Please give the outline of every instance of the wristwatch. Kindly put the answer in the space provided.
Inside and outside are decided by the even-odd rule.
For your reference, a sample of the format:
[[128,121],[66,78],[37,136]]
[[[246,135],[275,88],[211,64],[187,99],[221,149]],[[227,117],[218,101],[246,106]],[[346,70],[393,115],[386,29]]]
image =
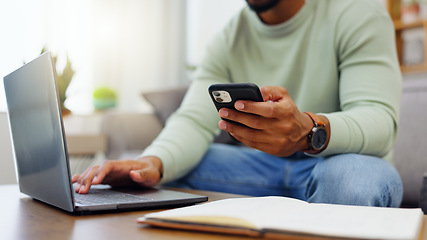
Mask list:
[[308,149],[307,149],[303,151],[310,154],[314,154],[322,152],[325,148],[326,148],[328,139],[328,133],[325,125],[318,116],[310,112],[303,112],[306,114],[310,117],[314,124],[313,128],[311,130],[308,135],[308,145],[309,145]]

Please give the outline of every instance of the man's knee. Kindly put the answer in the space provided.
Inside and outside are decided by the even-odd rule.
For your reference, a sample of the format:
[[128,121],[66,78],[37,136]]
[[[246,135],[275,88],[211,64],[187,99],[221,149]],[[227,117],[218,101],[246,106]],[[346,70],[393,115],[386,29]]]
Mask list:
[[319,162],[313,170],[308,183],[306,195],[309,202],[317,202],[356,205],[394,207],[399,207],[401,200],[403,191],[400,176],[391,164],[379,158],[368,156],[353,154],[344,154],[328,158],[321,162]]

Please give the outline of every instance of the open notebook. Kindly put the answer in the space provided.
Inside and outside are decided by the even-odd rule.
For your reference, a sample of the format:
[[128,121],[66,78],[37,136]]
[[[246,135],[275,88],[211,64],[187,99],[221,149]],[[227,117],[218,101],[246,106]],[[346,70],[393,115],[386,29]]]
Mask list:
[[295,199],[283,197],[257,197],[253,198],[241,198],[221,200],[204,204],[148,214],[138,219],[139,223],[148,224],[153,226],[191,230],[244,235],[256,237],[279,237],[284,234],[292,234],[327,237],[358,239],[417,239],[423,219],[423,213],[420,208],[414,209],[388,208],[309,203]]

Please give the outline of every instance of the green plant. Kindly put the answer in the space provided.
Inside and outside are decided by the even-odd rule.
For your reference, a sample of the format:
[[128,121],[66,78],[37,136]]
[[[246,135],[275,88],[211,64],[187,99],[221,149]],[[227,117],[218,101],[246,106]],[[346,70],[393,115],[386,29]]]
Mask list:
[[[57,72],[57,84],[59,95],[61,105],[63,113],[69,113],[69,111],[65,106],[64,104],[67,97],[66,92],[75,72],[72,67],[71,63],[68,56],[67,57],[67,61],[65,66],[62,71],[58,71],[58,66],[56,65],[57,61],[57,56],[53,55],[54,64],[56,68]],[[46,48],[43,48],[41,52],[42,53],[47,52]]]

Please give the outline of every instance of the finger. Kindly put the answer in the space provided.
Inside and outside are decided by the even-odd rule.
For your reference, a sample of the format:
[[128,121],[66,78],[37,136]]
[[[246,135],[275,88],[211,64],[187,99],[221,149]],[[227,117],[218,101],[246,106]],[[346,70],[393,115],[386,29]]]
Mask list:
[[[80,177],[80,175],[78,174],[74,174],[76,175],[73,175],[71,180],[73,184],[77,182]],[[75,192],[78,192],[80,188],[81,185],[78,183],[75,185]]]
[[104,164],[100,167],[99,167],[95,173],[91,182],[94,185],[101,184],[107,175],[108,173],[112,171],[113,165],[111,164]]
[[278,115],[281,111],[279,103],[283,102],[283,99],[282,99],[278,101],[258,102],[240,100],[235,103],[235,107],[239,112],[250,113],[252,114],[269,118],[276,118],[280,116]]
[[113,163],[110,161],[104,161],[104,163],[100,166],[95,169],[97,171],[92,171],[88,176],[88,177],[87,181],[91,183],[90,184],[94,185],[101,184],[109,173],[113,171],[114,167],[114,163]]
[[261,95],[263,96],[264,101],[271,101],[273,102],[278,101],[284,97],[289,96],[289,94],[286,88],[274,86],[264,86],[260,88]]
[[270,141],[270,139],[262,130],[254,129],[237,124],[231,123],[227,121],[221,120],[218,125],[222,129],[228,132],[232,135],[236,135],[248,142],[262,142],[266,143]]
[[[252,148],[259,149],[259,150],[268,151],[266,150],[270,147],[266,144],[264,143],[254,142],[256,141],[251,141],[245,138],[235,134],[231,134],[235,139],[239,141]],[[264,149],[263,147],[264,145]]]
[[80,178],[81,180],[79,181],[80,185],[79,189],[76,188],[76,192],[78,190],[79,193],[87,193],[89,190],[92,184],[93,179],[95,175],[95,174],[100,167],[98,166],[93,166],[86,171],[84,176]]
[[230,109],[226,109],[222,108],[224,109],[220,109],[219,113],[222,118],[225,119],[240,123],[248,127],[255,129],[264,129],[271,125],[272,123],[272,119],[257,115],[244,113]]
[[280,118],[282,113],[286,113],[289,109],[287,109],[291,106],[293,106],[292,101],[287,90],[282,87],[272,86],[266,86],[261,88],[261,93],[265,102],[257,102],[240,100],[235,103],[234,107],[239,111],[253,114],[263,116],[269,118]]
[[77,182],[80,177],[80,175],[78,174],[74,174],[76,175],[73,175],[71,180],[73,184],[74,183]]
[[82,174],[79,174],[72,177],[76,178],[76,181],[72,183],[78,182],[77,183],[76,188],[75,187],[75,192],[80,192],[80,190],[82,186],[82,184],[84,180],[84,176],[86,176],[88,172],[92,168],[90,168],[86,169]]
[[234,138],[248,146],[252,148],[257,149],[269,154],[277,156],[288,156],[292,154],[292,152],[283,152],[282,149],[280,149],[274,146],[274,144],[263,142],[250,141],[244,138],[234,134],[231,134]]

